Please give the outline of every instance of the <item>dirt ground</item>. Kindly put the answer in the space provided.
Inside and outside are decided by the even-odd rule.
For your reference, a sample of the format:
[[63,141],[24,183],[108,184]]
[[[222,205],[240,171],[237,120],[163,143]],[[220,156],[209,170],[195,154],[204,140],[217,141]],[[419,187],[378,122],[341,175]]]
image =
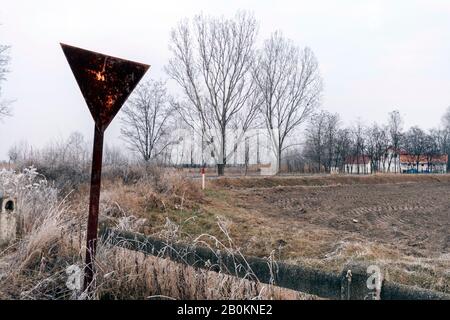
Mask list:
[[[316,176],[255,178],[224,178],[207,180],[207,189],[199,192],[203,195],[190,201],[189,206],[186,201],[175,207],[148,205],[149,198],[145,189],[138,192],[134,186],[124,186],[119,200],[123,209],[147,221],[140,232],[158,236],[161,232],[175,234],[183,241],[202,240],[209,242],[212,246],[217,245],[216,238],[226,246],[236,249],[244,254],[304,265],[328,271],[341,272],[346,264],[359,261],[377,265],[385,271],[385,279],[397,282],[450,293],[450,175],[374,175],[370,176]],[[118,194],[115,186],[113,195]],[[200,181],[192,180],[194,185]]]
[[[429,257],[450,252],[450,183],[404,183],[400,184],[358,185],[279,187],[264,189],[241,190],[233,192],[239,206],[248,210],[257,211],[258,216],[263,218],[271,225],[277,225],[284,229],[315,232],[320,229],[326,237],[337,242],[351,238],[376,242],[392,246],[404,253],[422,257]],[[287,235],[280,234],[280,240],[285,245],[290,244]]]
[[316,177],[260,179],[217,181],[211,183],[211,190],[207,191],[207,202],[198,216],[219,215],[229,219],[230,235],[244,253],[264,257],[273,254],[278,260],[309,265],[331,271],[340,272],[346,263],[357,261],[372,262],[386,269],[388,278],[401,283],[450,292],[450,185],[449,176],[442,176],[354,177]]

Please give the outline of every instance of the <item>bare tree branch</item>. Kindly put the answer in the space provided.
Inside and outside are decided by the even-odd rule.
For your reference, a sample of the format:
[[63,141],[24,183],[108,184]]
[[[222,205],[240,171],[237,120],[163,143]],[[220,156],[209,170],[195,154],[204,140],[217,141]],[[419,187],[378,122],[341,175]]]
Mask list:
[[121,120],[122,124],[121,131],[122,138],[127,142],[131,150],[139,154],[143,160],[147,162],[159,156],[166,148],[171,143],[169,125],[170,118],[173,112],[173,109],[170,103],[166,88],[163,82],[151,80],[139,85],[123,109]]
[[[0,99],[1,97],[1,82],[5,80],[6,80],[6,75],[9,71],[7,68],[8,65],[10,60],[8,53],[10,47],[5,45],[0,45]],[[0,121],[3,117],[8,116],[12,115],[11,114],[11,108],[10,110],[11,101],[8,101],[0,100]]]
[[282,152],[285,148],[286,140],[311,114],[319,104],[322,90],[322,82],[318,68],[318,64],[312,51],[308,48],[301,50],[290,41],[284,38],[280,32],[275,32],[270,39],[266,40],[263,49],[258,53],[258,58],[253,70],[253,77],[262,100],[261,111],[273,145],[273,150],[276,157],[278,170],[280,170]]
[[170,77],[175,80],[182,89],[183,95],[174,105],[186,123],[190,126],[207,141],[212,142],[213,153],[219,169],[219,174],[223,174],[223,169],[231,153],[227,155],[227,129],[238,130],[241,140],[257,114],[257,100],[255,96],[255,87],[250,73],[254,59],[254,47],[257,31],[257,25],[254,18],[244,13],[239,13],[232,19],[206,17],[202,15],[196,16],[192,23],[186,20],[180,22],[172,32],[170,49],[173,55],[166,69]]

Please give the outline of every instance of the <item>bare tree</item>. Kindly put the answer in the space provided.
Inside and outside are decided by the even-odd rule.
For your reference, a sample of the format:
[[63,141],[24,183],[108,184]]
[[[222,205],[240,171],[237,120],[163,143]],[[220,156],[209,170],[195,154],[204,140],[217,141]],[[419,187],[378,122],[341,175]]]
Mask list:
[[23,166],[28,166],[33,164],[28,161],[33,157],[33,152],[31,147],[28,143],[27,141],[23,140],[19,142],[14,144],[9,148],[8,155],[10,157],[10,161],[16,164]]
[[65,157],[64,161],[74,167],[78,167],[80,171],[84,169],[89,165],[90,153],[90,149],[88,144],[81,132],[75,131],[70,134],[68,138],[63,147],[64,149]]
[[307,133],[306,135],[305,154],[308,160],[312,162],[315,169],[320,173],[325,157],[325,149],[324,145],[325,139],[325,128],[324,130],[325,122],[325,113],[321,112],[312,116],[308,125]]
[[23,160],[30,160],[36,167],[45,168],[46,171],[52,171],[67,168],[69,168],[78,172],[82,172],[88,168],[90,164],[89,160],[90,156],[89,146],[87,142],[86,142],[82,133],[75,131],[70,134],[68,138],[59,137],[54,139],[43,147],[41,148],[34,148],[30,147],[31,152],[27,158],[23,158]]
[[386,151],[389,146],[389,141],[386,128],[384,128],[375,123],[371,127],[366,128],[366,148],[371,164],[371,172],[379,172],[384,165]]
[[443,116],[442,117],[441,121],[443,126],[446,128],[450,128],[450,105],[446,110]]
[[12,163],[16,163],[18,159],[19,155],[19,151],[16,145],[14,145],[10,147],[8,151],[9,165],[10,169]]
[[[8,71],[7,67],[9,63],[10,58],[8,54],[9,46],[3,45],[0,44],[0,98],[1,96],[1,82],[5,80],[6,80],[6,74]],[[10,102],[11,101],[0,100],[0,119],[6,116],[7,116],[11,115]]]
[[390,142],[393,152],[390,153],[388,160],[388,167],[387,169],[390,173],[391,164],[394,159],[394,172],[398,172],[397,163],[397,159],[399,156],[399,152],[401,145],[400,146],[402,136],[403,122],[399,110],[395,110],[391,112],[390,111],[389,116],[388,127]]
[[151,80],[139,85],[130,98],[122,110],[121,123],[122,121],[121,134],[122,138],[127,142],[131,150],[138,153],[145,162],[155,159],[158,156],[171,144],[170,135],[169,123],[173,110],[170,104],[165,84],[160,81]]
[[[445,154],[450,155],[450,105],[446,110],[445,114],[443,116],[441,121],[442,123],[442,128],[440,131],[439,141],[440,145],[441,152]],[[448,161],[447,166],[447,172],[449,172],[450,170],[450,161]]]
[[304,154],[304,150],[302,150],[298,147],[297,147],[287,150],[284,156],[284,161],[286,162],[287,172],[292,172],[311,173],[311,167],[310,162],[309,164],[310,159],[307,159]]
[[404,137],[404,145],[407,152],[415,158],[416,168],[417,172],[419,171],[419,167],[420,157],[424,156],[427,148],[426,135],[424,131],[420,128],[416,126],[409,128]]
[[124,154],[122,150],[122,148],[115,146],[111,146],[107,144],[105,146],[104,156],[104,160],[103,161],[105,165],[115,168],[127,165],[128,164],[128,160]]
[[366,129],[359,119],[354,126],[351,131],[353,139],[353,153],[352,151],[353,162],[356,162],[357,168],[357,174],[361,173],[360,165],[362,164],[364,169],[362,173],[365,174],[367,173],[366,170],[367,159],[365,155],[366,151],[366,141],[364,133]]
[[177,27],[172,31],[170,48],[172,55],[166,70],[170,77],[176,81],[182,89],[183,97],[175,103],[176,108],[186,122],[202,136],[203,140],[211,143],[211,155],[215,158],[218,168],[218,174],[222,175],[229,156],[227,152],[227,131],[232,127],[237,128],[238,140],[242,139],[257,114],[255,91],[250,72],[254,58],[254,46],[257,33],[257,24],[254,18],[244,13],[239,13],[232,19],[206,17],[201,15],[195,17],[193,22],[186,20],[179,23]]
[[424,139],[425,147],[424,154],[426,158],[427,162],[427,168],[429,172],[433,172],[434,170],[433,165],[434,167],[433,159],[437,156],[441,155],[441,151],[439,142],[439,138],[440,134],[439,130],[433,129],[432,129],[425,135]]
[[336,135],[335,150],[335,167],[338,168],[341,172],[345,172],[345,162],[348,157],[351,156],[352,150],[352,142],[351,131],[346,128],[338,130]]
[[331,168],[335,166],[337,154],[337,136],[339,128],[339,115],[330,113],[326,111],[321,111],[314,114],[310,117],[306,133],[305,149],[306,157],[316,165],[319,172],[320,172],[323,165],[326,172],[331,172]]
[[340,121],[339,116],[336,112],[335,114],[328,113],[326,117],[325,136],[325,141],[326,163],[326,170],[329,174],[330,172],[336,157],[337,140],[337,136],[339,129]]
[[317,61],[312,51],[308,48],[301,50],[289,40],[285,39],[280,32],[275,32],[270,39],[265,41],[263,49],[259,52],[253,73],[258,92],[262,100],[261,110],[272,144],[276,158],[278,171],[280,170],[282,153],[291,146],[287,143],[287,138],[308,118],[320,102],[320,96],[322,89],[322,82],[319,72]]

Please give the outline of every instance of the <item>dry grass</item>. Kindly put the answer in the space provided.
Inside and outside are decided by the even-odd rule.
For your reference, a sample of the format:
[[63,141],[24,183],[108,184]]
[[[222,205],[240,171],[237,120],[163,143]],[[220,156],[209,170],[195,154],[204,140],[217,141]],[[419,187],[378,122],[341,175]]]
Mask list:
[[318,269],[326,271],[333,271],[339,274],[345,265],[360,262],[365,265],[371,264],[376,265],[383,271],[383,275],[385,280],[438,291],[450,293],[450,255],[444,254],[438,257],[428,258],[423,258],[407,255],[393,248],[383,246],[377,243],[358,241],[340,241],[335,246],[334,250],[326,255],[323,259],[313,258],[301,258],[287,259],[286,263],[306,265]]
[[339,185],[370,184],[405,183],[414,182],[418,183],[437,182],[450,182],[450,175],[442,174],[425,174],[421,175],[393,174],[375,174],[373,175],[328,175],[306,176],[286,176],[264,177],[242,177],[236,178],[222,177],[209,182],[212,187],[223,188],[270,188],[280,186],[316,186]]
[[225,274],[199,269],[173,262],[169,260],[150,256],[120,248],[112,248],[102,247],[99,256],[99,272],[97,282],[96,298],[103,299],[193,299],[197,300],[210,299],[317,299],[316,297],[285,289],[229,276]]
[[0,186],[4,192],[16,198],[22,221],[19,232],[20,239],[0,252],[0,297],[14,299],[66,297],[68,291],[59,275],[64,271],[66,266],[72,264],[80,259],[81,240],[83,231],[79,227],[81,222],[79,217],[65,200],[59,201],[57,197],[57,190],[53,188],[32,168],[19,173],[4,170],[0,172]]
[[[26,217],[21,239],[0,252],[0,299],[147,299],[156,298],[185,299],[309,299],[313,297],[295,292],[225,275],[225,274],[200,270],[155,257],[148,257],[142,254],[119,248],[112,248],[105,244],[99,242],[97,258],[97,288],[91,296],[69,289],[65,283],[68,279],[67,266],[77,266],[83,270],[84,238],[85,206],[73,204],[75,200],[85,199],[86,195],[72,194],[69,199],[59,200],[53,196],[54,190],[33,170],[23,173],[25,176],[11,172],[2,172],[0,183],[10,193],[15,195],[22,206],[21,213]],[[143,206],[152,210],[167,211],[194,207],[194,203],[201,201],[201,193],[186,180],[169,172],[156,186],[148,181],[142,181],[132,186],[110,184],[116,191],[103,194],[102,216],[108,215],[111,223],[120,228],[135,231],[139,226],[139,220],[126,212],[121,206],[137,209]],[[160,230],[160,235],[175,241],[179,234],[177,224],[167,220],[164,228]],[[196,240],[205,243],[204,238],[212,236],[204,235]],[[111,211],[114,205],[118,208],[115,215]],[[122,206],[115,204],[119,199]],[[163,206],[154,205],[164,202]],[[32,200],[33,205],[28,204]]]
[[[135,215],[124,220],[128,227],[146,234],[161,237],[171,236],[190,243],[203,234],[215,235],[219,241],[226,242],[227,240],[217,223],[218,218],[227,221],[227,229],[233,241],[233,246],[247,255],[266,257],[274,252],[276,259],[339,273],[346,264],[357,261],[368,262],[379,265],[387,272],[386,278],[399,283],[447,292],[450,292],[450,261],[448,255],[430,256],[418,256],[400,249],[395,243],[388,244],[378,242],[347,231],[339,237],[326,226],[307,226],[295,221],[295,217],[282,216],[279,212],[275,215],[274,203],[268,201],[264,207],[255,196],[257,192],[264,195],[271,194],[274,198],[279,192],[281,197],[288,188],[300,189],[313,187],[326,188],[342,185],[381,185],[426,183],[431,185],[437,182],[448,183],[450,177],[446,175],[377,175],[373,176],[339,176],[244,178],[240,179],[226,178],[208,181],[211,187],[203,192],[195,185],[191,185],[189,190],[195,190],[193,199],[188,192],[184,197],[184,202],[192,205],[180,206],[181,202],[164,201],[173,204],[163,206],[147,205],[148,201],[145,184],[107,186],[104,199],[118,216],[130,211]],[[214,241],[206,240],[206,245],[213,245]],[[248,204],[254,201],[255,207]],[[278,185],[290,185],[285,188]]]
[[132,184],[126,184],[119,180],[107,180],[103,185],[104,191],[102,194],[102,200],[106,203],[114,203],[129,210],[133,213],[142,212],[142,209],[151,210],[164,211],[172,209],[189,209],[197,206],[202,202],[203,196],[197,185],[192,182],[192,180],[182,176],[171,170],[164,171],[162,168],[157,171],[155,170],[153,175],[145,176]]
[[[220,231],[217,227],[215,216],[209,216],[202,211],[202,206],[206,204],[204,194],[196,183],[172,170],[168,170],[163,176],[147,178],[139,180],[133,184],[125,184],[120,181],[105,181],[101,197],[101,206],[104,213],[103,219],[114,222],[120,217],[122,222],[126,221],[131,229],[147,234],[159,234],[166,231],[168,220],[172,221],[179,226],[184,238],[193,239],[207,229],[215,232]],[[203,228],[204,223],[209,228]],[[82,200],[86,203],[87,199]]]
[[[231,179],[227,178],[212,181],[213,187],[205,191],[199,190],[198,183],[181,176],[174,171],[169,171],[151,172],[130,184],[117,180],[108,180],[104,182],[101,200],[101,220],[119,229],[135,231],[158,236],[170,242],[180,241],[223,249],[234,254],[248,254],[263,257],[271,256],[292,263],[303,264],[324,270],[340,272],[343,265],[355,261],[374,262],[387,271],[386,279],[450,293],[450,257],[447,253],[435,258],[418,257],[401,252],[395,247],[349,236],[337,241],[327,229],[295,229],[289,221],[275,220],[245,206],[246,198],[236,198],[243,188],[271,188],[270,192],[277,192],[277,185],[306,185],[365,184],[450,181],[446,175],[408,176],[390,176],[288,177]],[[16,197],[24,219],[21,239],[0,252],[0,299],[149,299],[153,298],[190,299],[309,299],[313,297],[295,292],[204,270],[199,270],[164,259],[152,257],[99,243],[97,261],[98,266],[97,289],[93,296],[88,297],[80,292],[69,290],[66,285],[67,278],[66,267],[74,265],[83,268],[86,214],[89,188],[84,185],[64,199],[58,199],[56,191],[32,169],[19,174],[8,171],[0,171],[0,188]]]

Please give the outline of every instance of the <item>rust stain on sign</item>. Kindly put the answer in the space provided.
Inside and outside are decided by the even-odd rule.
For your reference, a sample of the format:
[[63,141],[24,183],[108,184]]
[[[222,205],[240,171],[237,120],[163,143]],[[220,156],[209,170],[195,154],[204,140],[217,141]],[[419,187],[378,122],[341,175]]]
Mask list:
[[149,65],[139,63],[106,55],[99,53],[75,47],[65,44],[60,44],[74,75],[86,102],[97,126],[101,132],[105,130],[142,77],[148,69]]

